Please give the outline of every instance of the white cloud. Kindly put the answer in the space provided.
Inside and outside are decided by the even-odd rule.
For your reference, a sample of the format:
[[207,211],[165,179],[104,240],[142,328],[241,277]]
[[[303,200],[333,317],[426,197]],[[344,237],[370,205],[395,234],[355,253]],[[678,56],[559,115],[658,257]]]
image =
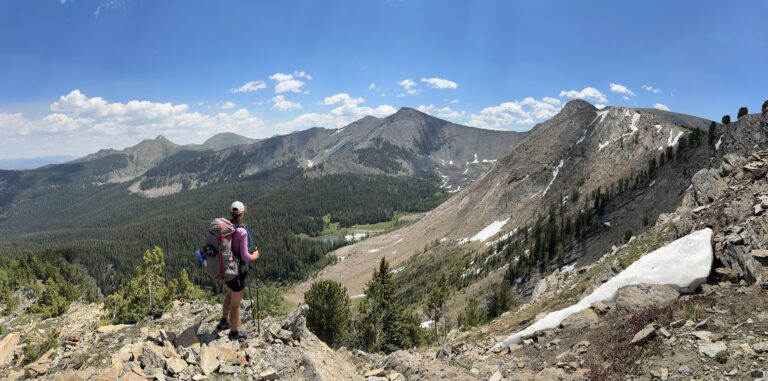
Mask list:
[[368,88],[369,91],[374,91],[378,88],[377,87],[375,83],[371,83]]
[[550,101],[540,100],[531,97],[527,97],[522,100],[501,103],[497,106],[486,107],[478,114],[472,114],[468,123],[468,125],[482,128],[497,129],[519,126],[531,126],[535,124],[551,118],[559,112],[560,107],[551,103],[551,97]]
[[329,106],[336,106],[326,113],[309,113],[303,114],[292,120],[277,124],[276,129],[292,131],[314,127],[339,128],[366,116],[383,117],[393,114],[398,110],[389,105],[380,105],[374,108],[359,105],[365,101],[363,98],[355,98],[346,93],[340,93],[325,98],[322,104]]
[[398,82],[398,85],[402,87],[407,90],[411,88],[416,86],[417,84],[413,81],[409,79],[405,79]]
[[236,104],[230,101],[224,103],[219,107],[224,110],[228,110],[233,108],[236,107]]
[[349,94],[345,93],[339,93],[325,98],[322,103],[324,105],[331,105],[340,104],[344,105],[351,104],[357,104],[365,102],[365,99],[361,97],[357,98],[352,98]]
[[600,103],[596,104],[595,103],[595,107],[600,110],[605,109],[603,108],[608,107],[604,104],[598,104]]
[[238,88],[231,89],[230,91],[234,93],[243,93],[257,91],[266,88],[266,83],[263,81],[251,81],[244,84]]
[[405,94],[400,94],[400,96],[406,95],[412,95],[416,94],[421,90],[417,88],[416,89],[417,83],[412,80],[408,79],[404,79],[406,80],[399,81],[398,84],[400,86],[405,90]]
[[[451,104],[456,104],[460,103],[460,100],[458,99],[445,99],[447,100],[443,100]],[[559,103],[559,100],[558,101]]]
[[277,95],[272,100],[273,104],[272,109],[279,112],[298,110],[302,108],[301,104],[296,102],[292,102],[288,100],[282,95]]
[[544,97],[542,100],[542,101],[550,104],[557,105],[561,104],[561,100],[556,98],[550,97]]
[[595,88],[591,87],[587,87],[580,91],[572,90],[568,91],[564,90],[559,93],[560,97],[564,97],[581,99],[601,103],[607,103],[608,101],[605,95]]
[[620,84],[614,83],[610,83],[610,91],[616,93],[625,95],[624,99],[628,99],[628,97],[632,96],[636,96],[636,94],[628,88],[625,86]]
[[309,80],[312,80],[313,78],[312,76],[303,71],[294,71],[293,75],[299,78],[305,78]]
[[276,82],[275,87],[275,93],[279,94],[289,92],[300,93],[305,92],[304,87],[306,83],[295,78],[304,78],[310,80],[313,78],[304,72],[297,72],[294,74],[275,73],[268,78]]
[[642,85],[642,88],[647,91],[652,93],[657,94],[662,90],[658,88],[654,88],[653,86],[647,85],[643,84],[645,85]]
[[11,135],[48,135],[52,134],[89,136],[96,135],[145,137],[152,137],[160,133],[188,141],[194,136],[206,137],[218,132],[250,132],[254,128],[263,126],[263,121],[244,108],[233,112],[224,112],[211,115],[190,111],[187,104],[157,103],[144,100],[132,100],[125,103],[110,102],[100,97],[89,97],[78,90],[73,90],[69,94],[62,96],[50,105],[51,114],[39,120],[28,120],[20,114],[0,114],[0,129]]
[[458,87],[457,83],[446,79],[435,77],[430,78],[422,78],[420,82],[426,83],[430,87],[436,89],[449,89],[454,90]]
[[453,110],[449,107],[436,108],[433,104],[428,105],[419,105],[416,110],[444,119],[457,120],[464,116],[466,112],[462,110]]
[[669,107],[665,105],[660,103],[655,103],[653,107],[656,109],[666,111],[670,111]]

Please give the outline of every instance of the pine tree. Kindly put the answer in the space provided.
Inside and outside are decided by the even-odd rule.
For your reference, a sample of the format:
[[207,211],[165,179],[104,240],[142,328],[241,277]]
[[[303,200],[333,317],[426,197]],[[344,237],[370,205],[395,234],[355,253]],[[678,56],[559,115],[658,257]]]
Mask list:
[[332,347],[337,347],[343,343],[349,327],[350,319],[350,300],[347,294],[346,288],[339,283],[331,280],[323,280],[312,284],[311,289],[304,294],[305,301],[309,307],[307,315],[307,324],[308,328],[327,344]]
[[488,296],[487,304],[488,308],[488,317],[492,319],[499,316],[511,308],[514,302],[514,299],[511,292],[511,288],[509,282],[503,281],[492,288]]
[[768,100],[766,100],[762,105],[762,109],[761,109],[763,114],[767,114],[768,112]]
[[360,320],[360,345],[368,351],[390,353],[396,350],[413,345],[413,338],[409,337],[406,327],[406,316],[402,304],[396,294],[396,288],[386,259],[382,258],[377,269],[368,283],[365,292],[365,298],[361,303],[359,308]]
[[727,126],[730,124],[731,120],[731,119],[730,115],[727,115],[727,114],[723,116],[721,120],[722,124],[723,124]]
[[743,117],[747,115],[748,115],[748,108],[746,107],[742,107],[738,109],[737,119],[741,120],[740,119]]
[[59,316],[68,310],[70,302],[64,295],[67,292],[64,290],[67,286],[72,287],[70,284],[60,284],[52,278],[48,278],[45,283],[45,288],[34,306],[30,308],[33,313],[40,313],[42,318],[45,319]]
[[192,300],[201,300],[205,298],[205,292],[191,281],[185,268],[180,271],[179,278],[172,280],[169,287],[172,298],[183,302],[188,302]]
[[446,281],[444,277],[443,277],[431,286],[427,299],[426,307],[428,316],[432,320],[436,339],[442,346],[445,342],[445,338],[447,334],[447,323],[443,324],[443,328],[442,337],[440,331],[439,324],[445,316],[445,305],[447,297],[444,285]]
[[111,317],[113,321],[123,323],[135,323],[144,317],[159,317],[169,305],[173,295],[169,292],[169,286],[163,275],[165,266],[164,253],[159,247],[155,247],[153,251],[146,251],[143,256],[143,264],[135,268],[135,276],[127,283],[122,286],[106,300],[105,305],[112,313]]

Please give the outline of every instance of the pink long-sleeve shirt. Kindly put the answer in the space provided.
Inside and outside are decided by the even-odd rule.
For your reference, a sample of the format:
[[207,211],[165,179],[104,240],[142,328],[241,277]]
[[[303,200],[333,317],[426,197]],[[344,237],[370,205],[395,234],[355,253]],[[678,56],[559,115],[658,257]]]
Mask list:
[[239,256],[242,260],[246,262],[250,262],[256,259],[257,257],[248,251],[248,234],[245,228],[239,227],[235,231],[232,240],[232,249],[234,253]]

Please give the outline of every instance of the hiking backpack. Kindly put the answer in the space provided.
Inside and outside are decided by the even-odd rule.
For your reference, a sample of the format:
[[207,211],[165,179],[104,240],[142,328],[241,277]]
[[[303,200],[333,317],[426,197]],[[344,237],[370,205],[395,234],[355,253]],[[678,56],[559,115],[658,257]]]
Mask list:
[[205,247],[203,251],[206,260],[205,265],[205,272],[211,277],[216,280],[223,280],[228,281],[237,277],[240,273],[240,259],[232,252],[232,239],[237,227],[225,218],[216,218],[211,223],[208,230],[208,234]]

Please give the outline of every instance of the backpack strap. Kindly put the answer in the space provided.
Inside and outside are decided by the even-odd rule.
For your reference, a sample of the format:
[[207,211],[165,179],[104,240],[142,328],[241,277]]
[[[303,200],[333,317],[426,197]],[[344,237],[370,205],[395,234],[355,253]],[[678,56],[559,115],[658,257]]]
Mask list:
[[252,253],[256,249],[251,231],[250,230],[245,224],[237,224],[236,226],[235,224],[235,229],[240,228],[242,228],[246,231],[247,235],[247,244],[249,252],[250,253]]

